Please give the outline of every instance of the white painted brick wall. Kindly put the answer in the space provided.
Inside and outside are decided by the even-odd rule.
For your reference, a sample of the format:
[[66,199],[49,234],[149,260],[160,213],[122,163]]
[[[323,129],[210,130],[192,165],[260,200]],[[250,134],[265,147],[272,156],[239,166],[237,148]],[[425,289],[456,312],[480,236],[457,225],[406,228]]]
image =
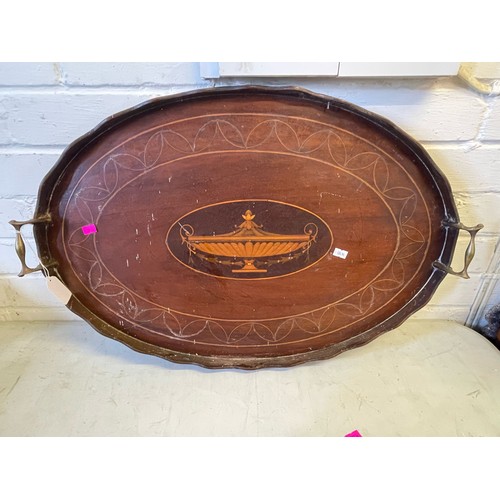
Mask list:
[[[498,280],[498,270],[491,267],[500,234],[500,98],[484,97],[467,88],[458,78],[366,80],[314,78],[282,79],[224,79],[214,82],[201,79],[198,64],[194,63],[0,63],[0,320],[75,320],[79,319],[47,293],[43,279],[39,274],[18,279],[19,264],[14,249],[14,231],[7,222],[11,219],[27,219],[32,217],[39,184],[67,145],[111,114],[157,96],[215,85],[228,85],[248,83],[301,86],[314,91],[345,99],[389,118],[423,144],[450,181],[462,221],[471,225],[481,222],[486,225],[477,240],[477,255],[471,267],[471,280],[463,280],[450,276],[445,279],[428,306],[413,315],[415,319],[448,319],[465,323],[475,298],[487,279]],[[496,78],[500,73],[500,63],[480,63],[475,66],[479,77]],[[459,237],[454,264],[459,269],[463,263],[463,254],[468,240],[465,235]],[[500,285],[488,300],[492,304],[500,302]],[[28,247],[35,247],[28,227],[26,229]],[[30,262],[35,265],[35,257],[30,255]]]
[[489,109],[489,112],[484,122],[483,139],[491,141],[500,141],[500,99],[496,98],[497,99],[491,99],[491,105]]

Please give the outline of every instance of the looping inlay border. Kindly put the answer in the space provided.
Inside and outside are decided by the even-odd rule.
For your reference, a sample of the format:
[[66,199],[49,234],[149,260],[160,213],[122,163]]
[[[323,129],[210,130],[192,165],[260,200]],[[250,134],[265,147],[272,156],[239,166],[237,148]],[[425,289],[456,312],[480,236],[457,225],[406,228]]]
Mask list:
[[[238,126],[238,118],[234,114],[230,119],[209,119],[189,139],[171,127],[158,130],[150,135],[140,155],[120,152],[107,155],[94,166],[100,168],[98,185],[79,188],[69,202],[75,204],[81,220],[71,222],[78,227],[70,233],[66,247],[73,258],[85,262],[89,269],[83,285],[95,296],[114,301],[123,319],[162,336],[191,341],[202,335],[225,345],[248,343],[260,345],[283,342],[293,332],[293,341],[299,341],[330,332],[336,322],[348,318],[358,318],[374,312],[376,294],[387,294],[401,289],[406,282],[405,268],[410,258],[424,257],[425,243],[429,235],[419,229],[430,231],[430,227],[417,229],[411,222],[419,201],[428,212],[425,200],[414,190],[405,186],[393,185],[390,173],[396,162],[390,164],[383,155],[375,151],[350,151],[342,137],[346,132],[329,128],[318,129],[306,136],[281,118],[264,119],[245,134]],[[150,303],[134,294],[108,272],[98,256],[93,235],[83,236],[79,228],[84,224],[95,223],[103,204],[119,189],[120,181],[143,173],[161,164],[167,156],[179,159],[203,152],[215,152],[230,148],[234,150],[258,149],[263,152],[288,152],[311,158],[320,156],[336,167],[364,178],[393,211],[400,234],[399,245],[386,272],[355,295],[311,313],[306,313],[280,320],[236,321],[221,322],[209,319],[184,319],[180,313],[171,311],[168,307],[150,307]]]

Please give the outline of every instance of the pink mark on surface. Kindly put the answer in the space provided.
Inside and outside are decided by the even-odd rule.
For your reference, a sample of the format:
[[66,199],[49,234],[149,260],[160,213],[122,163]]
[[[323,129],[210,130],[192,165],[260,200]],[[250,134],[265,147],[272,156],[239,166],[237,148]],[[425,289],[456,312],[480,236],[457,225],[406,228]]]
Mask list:
[[358,430],[355,430],[350,433],[345,435],[344,437],[362,437]]
[[97,229],[95,225],[94,224],[90,224],[88,225],[82,226],[81,229],[84,235],[87,235],[92,234],[97,232]]

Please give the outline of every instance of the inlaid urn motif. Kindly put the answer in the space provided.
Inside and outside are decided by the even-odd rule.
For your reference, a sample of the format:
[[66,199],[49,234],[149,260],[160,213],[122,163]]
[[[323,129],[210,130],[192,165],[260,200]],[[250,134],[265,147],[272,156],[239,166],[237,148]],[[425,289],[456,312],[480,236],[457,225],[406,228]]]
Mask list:
[[[304,226],[304,234],[281,234],[264,231],[261,225],[254,222],[255,216],[250,209],[241,216],[244,220],[236,231],[219,235],[196,235],[193,227],[182,226],[180,230],[183,242],[188,246],[190,253],[202,259],[211,260],[224,265],[235,266],[239,268],[232,269],[232,273],[267,273],[268,266],[292,260],[307,252],[316,239],[318,228],[315,223],[309,223]],[[223,259],[228,256],[231,260]]]

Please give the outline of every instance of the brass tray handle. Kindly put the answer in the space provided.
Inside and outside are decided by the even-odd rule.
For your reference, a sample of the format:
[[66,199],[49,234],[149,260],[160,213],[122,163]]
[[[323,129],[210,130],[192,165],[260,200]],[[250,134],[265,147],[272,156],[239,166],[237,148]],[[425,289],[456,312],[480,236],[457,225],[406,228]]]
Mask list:
[[21,232],[21,227],[26,224],[33,224],[50,221],[50,216],[46,215],[39,218],[36,218],[25,221],[18,221],[12,220],[8,222],[15,228],[16,232],[16,239],[15,246],[16,252],[21,262],[22,269],[18,275],[20,277],[24,276],[24,275],[40,271],[43,269],[43,265],[41,263],[34,268],[29,267],[26,263],[26,248]]
[[458,272],[453,270],[451,266],[448,266],[438,261],[434,261],[434,266],[438,269],[442,270],[449,274],[453,275],[458,276],[465,279],[469,279],[468,268],[475,254],[475,239],[477,232],[485,226],[483,224],[479,224],[473,227],[468,227],[461,223],[447,223],[446,225],[469,232],[470,236],[470,241],[465,252],[464,261],[464,268]]

